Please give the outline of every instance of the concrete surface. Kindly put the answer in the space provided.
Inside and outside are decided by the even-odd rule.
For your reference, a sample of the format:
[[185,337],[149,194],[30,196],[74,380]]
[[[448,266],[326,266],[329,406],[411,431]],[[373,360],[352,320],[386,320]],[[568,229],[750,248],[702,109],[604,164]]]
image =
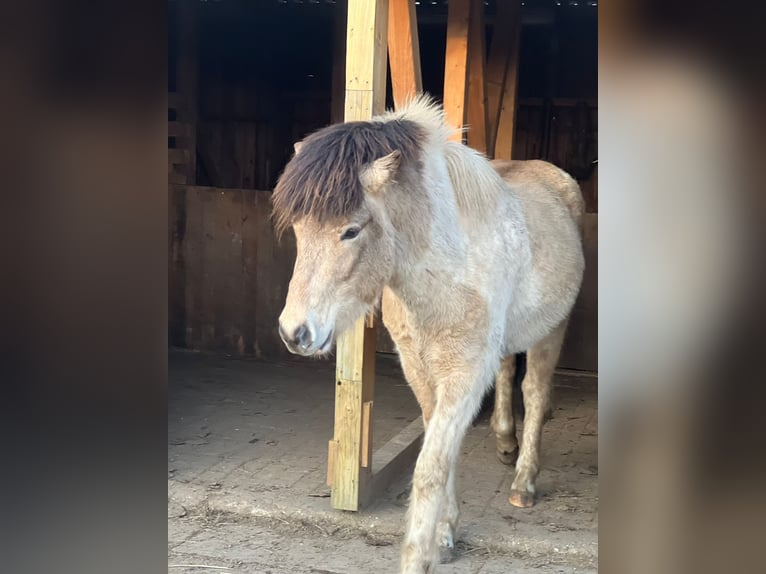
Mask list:
[[[174,351],[170,354],[169,391],[168,504],[169,572],[219,572],[351,574],[374,572],[396,572],[411,471],[402,476],[378,501],[360,514],[331,510],[325,482],[327,443],[333,432],[334,361],[278,363]],[[532,509],[517,509],[506,503],[514,469],[498,463],[488,413],[480,416],[464,441],[457,480],[461,511],[456,560],[437,569],[438,574],[552,573],[595,572],[597,565],[597,381],[588,377],[556,375],[554,417],[545,425],[538,502]],[[374,445],[378,448],[419,415],[418,407],[401,375],[396,359],[379,355],[376,380]]]

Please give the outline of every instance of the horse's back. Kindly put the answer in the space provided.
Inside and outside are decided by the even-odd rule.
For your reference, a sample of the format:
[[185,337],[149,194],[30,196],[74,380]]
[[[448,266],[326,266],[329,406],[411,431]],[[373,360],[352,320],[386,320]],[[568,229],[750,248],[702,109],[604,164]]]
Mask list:
[[501,177],[511,186],[532,183],[540,184],[549,189],[556,191],[567,208],[578,229],[582,233],[582,224],[584,209],[584,200],[579,186],[575,179],[563,170],[548,162],[540,160],[492,160],[491,164]]
[[549,163],[537,160],[523,161],[495,161],[491,164],[506,183],[509,195],[516,199],[509,202],[522,212],[527,235],[531,261],[528,270],[519,280],[514,297],[510,304],[507,322],[506,351],[515,352],[528,349],[557,327],[569,314],[579,291],[584,265],[581,240],[584,204],[579,184],[564,171]]

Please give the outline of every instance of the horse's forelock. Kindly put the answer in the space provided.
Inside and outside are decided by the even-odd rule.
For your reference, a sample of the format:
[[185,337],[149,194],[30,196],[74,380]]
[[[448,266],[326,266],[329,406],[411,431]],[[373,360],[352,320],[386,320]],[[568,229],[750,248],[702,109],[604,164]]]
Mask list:
[[273,195],[274,221],[277,232],[281,233],[298,220],[309,217],[320,223],[344,217],[360,208],[364,198],[364,191],[359,176],[362,167],[397,150],[402,154],[403,162],[419,162],[425,136],[424,129],[413,121],[397,119],[383,121],[355,122],[332,125],[310,135],[302,143],[300,150],[287,165],[277,184]]

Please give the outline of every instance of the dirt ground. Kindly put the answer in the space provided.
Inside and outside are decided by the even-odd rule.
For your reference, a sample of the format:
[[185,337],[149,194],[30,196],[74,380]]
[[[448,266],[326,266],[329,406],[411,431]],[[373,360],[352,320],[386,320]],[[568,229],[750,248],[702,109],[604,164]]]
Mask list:
[[[168,561],[170,573],[232,572],[283,574],[351,574],[397,572],[399,549],[411,475],[409,470],[369,508],[359,513],[335,511],[330,508],[329,489],[325,484],[327,443],[333,432],[334,362],[275,363],[175,351],[170,354],[168,477]],[[597,567],[597,513],[598,495],[596,381],[591,377],[557,375],[554,414],[544,430],[538,504],[531,509],[516,509],[507,503],[513,469],[497,462],[488,413],[479,417],[464,441],[457,479],[461,516],[455,560],[436,569],[438,574],[554,573],[595,572]],[[379,447],[420,414],[394,358],[380,356],[377,365],[374,446]]]

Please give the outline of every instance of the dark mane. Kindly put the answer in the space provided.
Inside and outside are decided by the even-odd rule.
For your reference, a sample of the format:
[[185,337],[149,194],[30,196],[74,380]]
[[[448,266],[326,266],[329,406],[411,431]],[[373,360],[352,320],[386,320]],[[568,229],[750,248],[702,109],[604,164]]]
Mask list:
[[301,151],[291,159],[278,181],[272,198],[275,226],[279,234],[299,219],[309,216],[320,223],[347,215],[360,207],[363,200],[363,191],[359,177],[360,170],[363,166],[396,150],[401,151],[403,163],[419,162],[425,130],[413,121],[397,119],[388,121],[364,121],[337,124],[326,127],[310,135],[303,141]]

